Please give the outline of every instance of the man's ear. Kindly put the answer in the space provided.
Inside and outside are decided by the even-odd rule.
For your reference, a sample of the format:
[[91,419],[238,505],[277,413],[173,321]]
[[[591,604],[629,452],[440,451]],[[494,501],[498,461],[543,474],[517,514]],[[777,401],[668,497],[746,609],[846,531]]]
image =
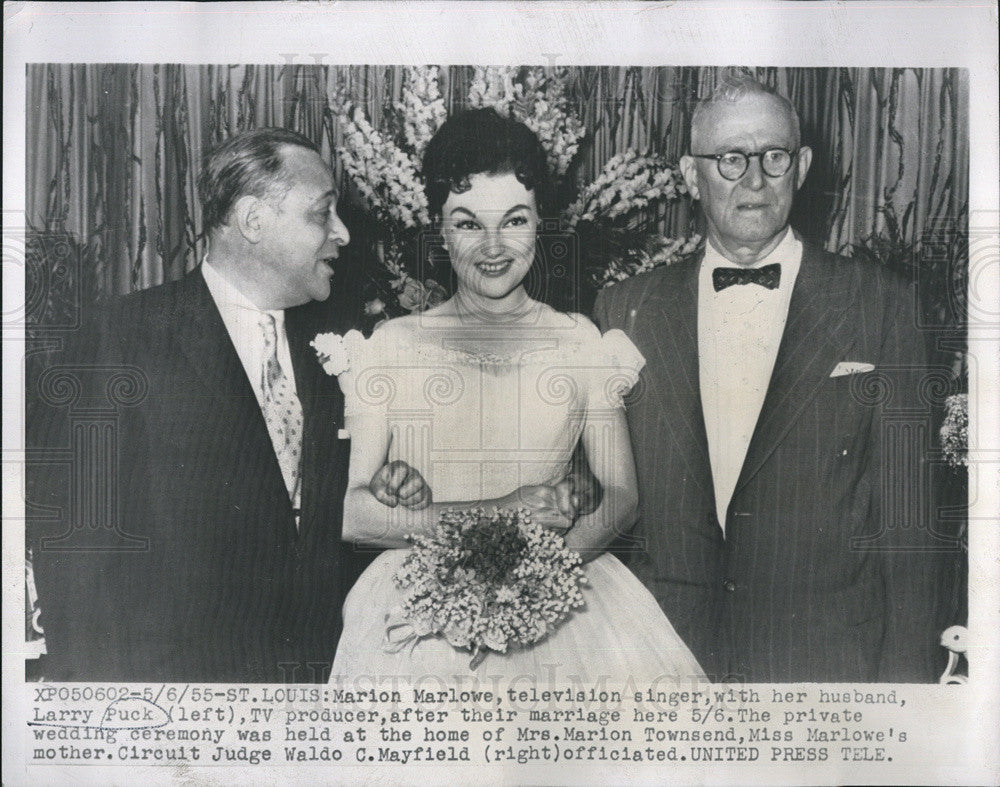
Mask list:
[[796,189],[801,188],[810,168],[812,159],[812,149],[806,145],[800,148],[797,158],[797,168]]
[[695,200],[699,199],[696,159],[688,155],[683,155],[679,161],[679,168],[686,184],[690,195]]
[[265,206],[262,200],[252,195],[246,195],[239,198],[234,205],[231,212],[232,224],[249,243],[258,243],[262,234],[263,210]]

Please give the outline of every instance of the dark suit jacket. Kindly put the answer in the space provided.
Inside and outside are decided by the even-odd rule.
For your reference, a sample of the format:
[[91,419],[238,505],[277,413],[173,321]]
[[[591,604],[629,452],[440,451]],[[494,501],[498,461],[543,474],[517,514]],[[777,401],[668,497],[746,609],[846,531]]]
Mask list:
[[[29,426],[29,444],[49,449],[72,440],[69,463],[44,463],[28,470],[33,503],[50,506],[48,519],[28,528],[35,551],[35,571],[48,652],[44,671],[52,680],[325,681],[341,629],[341,603],[355,576],[349,549],[341,544],[341,516],[347,476],[348,444],[337,437],[342,421],[342,397],[335,379],[324,374],[308,343],[321,326],[318,303],[286,311],[286,328],[304,420],[302,516],[298,530],[267,430],[252,388],[199,270],[179,281],[134,294],[107,307],[99,324],[66,359],[80,395],[66,408],[66,398],[53,397],[53,381],[43,373],[39,388],[42,416]],[[99,450],[79,431],[96,428],[85,417],[103,406],[106,415]],[[92,482],[109,467],[114,477],[102,493]],[[95,467],[83,454],[96,450],[107,453]]]
[[[939,649],[937,615],[939,544],[930,526],[932,499],[926,467],[929,415],[921,380],[926,371],[924,342],[916,327],[916,311],[908,289],[885,270],[806,246],[770,385],[727,515],[725,537],[718,523],[699,385],[697,323],[699,260],[655,270],[601,292],[594,311],[601,329],[623,328],[648,361],[627,410],[637,465],[641,511],[625,560],[654,595],[710,676],[761,682],[808,681],[933,681]],[[871,373],[830,377],[839,362],[873,363]]]

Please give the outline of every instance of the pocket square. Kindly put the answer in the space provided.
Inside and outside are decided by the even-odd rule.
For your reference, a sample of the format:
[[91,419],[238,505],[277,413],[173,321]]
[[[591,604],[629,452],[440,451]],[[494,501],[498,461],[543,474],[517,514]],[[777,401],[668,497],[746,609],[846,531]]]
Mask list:
[[345,429],[342,428],[338,430],[337,439],[340,440],[346,440],[350,439],[350,433]]
[[830,375],[830,378],[854,374],[870,372],[875,368],[873,364],[861,362],[839,362]]

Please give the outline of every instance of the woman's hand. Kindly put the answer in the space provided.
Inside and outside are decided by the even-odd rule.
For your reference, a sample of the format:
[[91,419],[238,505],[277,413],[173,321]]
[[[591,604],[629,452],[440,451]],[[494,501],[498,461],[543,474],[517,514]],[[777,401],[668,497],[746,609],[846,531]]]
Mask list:
[[432,503],[432,492],[422,475],[414,468],[402,460],[396,460],[386,464],[373,475],[368,486],[370,493],[382,504],[391,507],[399,505],[412,510],[422,510]]
[[515,508],[525,508],[530,510],[533,521],[548,529],[563,533],[570,528],[577,516],[572,481],[564,480],[555,485],[530,485],[522,486],[499,501],[500,507]]

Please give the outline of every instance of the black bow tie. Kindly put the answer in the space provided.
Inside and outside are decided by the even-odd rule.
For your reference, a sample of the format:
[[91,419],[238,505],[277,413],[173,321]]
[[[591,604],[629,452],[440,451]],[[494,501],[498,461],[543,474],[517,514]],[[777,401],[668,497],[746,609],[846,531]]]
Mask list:
[[758,268],[722,267],[714,269],[712,275],[714,288],[717,292],[733,285],[757,284],[771,290],[776,289],[780,282],[781,267],[779,263],[774,263]]

